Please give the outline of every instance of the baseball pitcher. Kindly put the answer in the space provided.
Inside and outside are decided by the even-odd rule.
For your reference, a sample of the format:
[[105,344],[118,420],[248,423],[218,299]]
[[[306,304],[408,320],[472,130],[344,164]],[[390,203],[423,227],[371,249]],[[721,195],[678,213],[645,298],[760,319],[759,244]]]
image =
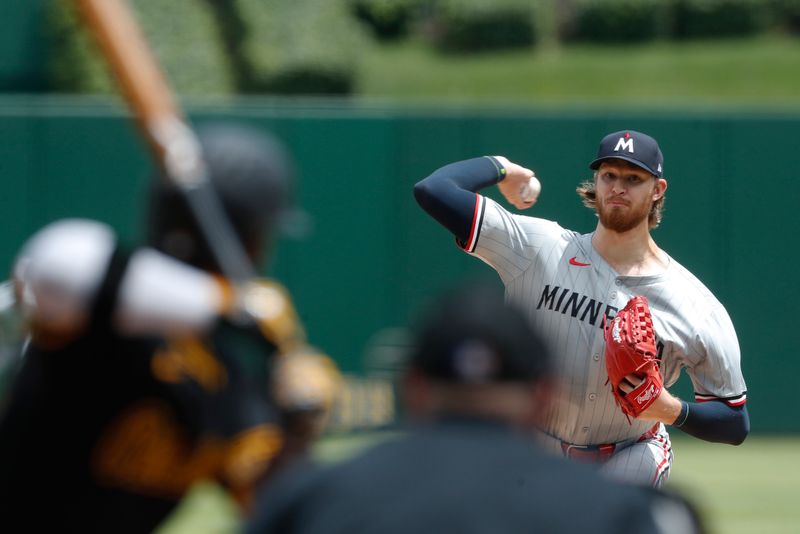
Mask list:
[[[540,430],[546,447],[569,458],[596,463],[613,477],[658,487],[668,478],[673,456],[666,424],[703,440],[739,445],[749,432],[745,382],[740,367],[740,351],[734,327],[724,307],[700,281],[656,244],[650,233],[660,222],[668,183],[663,174],[663,155],[655,139],[637,131],[620,131],[603,137],[596,158],[589,164],[595,175],[576,189],[587,207],[595,211],[599,221],[594,232],[583,234],[563,228],[554,221],[514,214],[476,192],[495,183],[507,201],[521,210],[533,206],[539,187],[532,171],[499,156],[477,158],[445,165],[415,186],[414,194],[421,207],[455,235],[459,246],[495,269],[505,284],[506,298],[524,306],[534,326],[544,333],[556,355],[563,386],[555,410]],[[691,378],[695,394],[694,403],[677,398],[666,389],[678,380],[682,367]]]

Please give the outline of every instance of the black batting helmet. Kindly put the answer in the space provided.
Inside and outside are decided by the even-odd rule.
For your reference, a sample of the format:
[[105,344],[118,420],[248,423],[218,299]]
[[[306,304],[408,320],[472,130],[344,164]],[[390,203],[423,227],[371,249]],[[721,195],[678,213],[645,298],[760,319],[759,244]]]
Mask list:
[[[240,125],[218,124],[199,128],[198,134],[209,178],[242,244],[254,262],[258,262],[288,205],[290,188],[294,175],[293,163],[283,144],[274,137],[262,131]],[[220,269],[181,192],[171,183],[159,176],[153,182],[150,193],[147,238],[149,244],[158,250],[198,267],[216,272]]]

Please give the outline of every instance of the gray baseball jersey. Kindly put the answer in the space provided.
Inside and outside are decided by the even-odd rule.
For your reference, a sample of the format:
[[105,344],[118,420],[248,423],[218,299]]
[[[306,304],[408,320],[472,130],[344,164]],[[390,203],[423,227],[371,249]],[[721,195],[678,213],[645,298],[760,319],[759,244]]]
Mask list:
[[696,401],[722,400],[733,406],[744,404],[746,388],[740,367],[740,351],[734,327],[724,307],[698,279],[671,257],[664,273],[645,276],[619,276],[592,247],[590,234],[580,234],[563,228],[553,221],[512,214],[490,199],[479,195],[472,232],[463,249],[483,260],[497,271],[505,285],[507,298],[527,310],[534,325],[544,333],[554,352],[563,387],[552,415],[543,430],[560,440],[577,445],[616,443],[638,438],[653,426],[652,422],[628,420],[617,405],[608,385],[604,357],[603,316],[611,318],[635,295],[643,295],[648,299],[654,324],[665,387],[674,384],[684,368],[693,382]]

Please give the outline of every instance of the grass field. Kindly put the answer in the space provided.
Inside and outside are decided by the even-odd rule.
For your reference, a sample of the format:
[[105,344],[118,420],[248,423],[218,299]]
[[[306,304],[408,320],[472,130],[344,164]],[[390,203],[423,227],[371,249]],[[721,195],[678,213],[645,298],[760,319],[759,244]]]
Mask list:
[[[800,523],[800,465],[796,459],[800,446],[800,437],[775,437],[751,436],[741,447],[731,447],[706,443],[678,436],[673,443],[676,457],[670,487],[690,496],[699,506],[709,525],[711,534],[788,534],[798,532]],[[197,488],[172,519],[158,534],[224,534],[235,532],[239,524],[234,506],[216,486],[202,485]],[[366,435],[354,436],[325,440],[318,447],[319,456],[327,461],[337,461],[372,443],[378,437]]]
[[658,42],[642,45],[598,46],[574,45],[555,48],[463,55],[441,54],[419,42],[409,41],[378,46],[368,52],[359,82],[359,95],[404,100],[432,100],[450,103],[482,103],[497,102],[544,105],[570,103],[591,105],[608,104],[651,106],[675,105],[705,108],[711,106],[800,107],[800,37],[763,36],[748,39],[678,42]]
[[800,437],[772,437],[750,436],[741,447],[721,446],[684,438],[673,443],[676,457],[670,484],[693,498],[702,508],[713,532],[719,534],[737,534],[754,533],[763,534],[792,533],[800,531],[800,466],[796,458],[800,448]]

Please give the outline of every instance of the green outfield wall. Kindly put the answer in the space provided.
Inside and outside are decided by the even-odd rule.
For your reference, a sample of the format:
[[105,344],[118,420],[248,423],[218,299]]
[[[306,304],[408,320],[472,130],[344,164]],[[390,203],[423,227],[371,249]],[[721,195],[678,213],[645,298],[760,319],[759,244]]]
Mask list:
[[[443,288],[459,280],[480,278],[498,281],[489,267],[458,250],[450,236],[414,204],[412,184],[449,161],[487,154],[502,154],[537,171],[544,190],[532,213],[580,231],[591,231],[595,217],[583,207],[574,191],[577,182],[590,176],[587,166],[603,133],[628,128],[648,132],[660,140],[665,157],[665,174],[669,181],[664,224],[653,234],[661,246],[703,280],[728,308],[739,334],[754,431],[800,431],[800,421],[791,408],[796,405],[793,377],[800,375],[800,360],[789,335],[800,328],[794,309],[800,298],[797,210],[795,196],[800,173],[800,114],[642,111],[472,110],[353,105],[346,102],[247,100],[229,104],[198,104],[190,107],[193,121],[236,120],[273,130],[285,140],[299,162],[298,202],[310,217],[298,226],[306,235],[280,240],[276,260],[266,269],[284,282],[294,295],[313,342],[328,351],[347,371],[360,372],[377,365],[364,359],[396,354],[415,310]],[[142,192],[150,167],[146,152],[123,110],[114,103],[75,99],[8,97],[0,100],[0,176],[4,193],[0,198],[0,260],[6,272],[24,238],[41,225],[62,217],[91,217],[110,223],[128,243],[137,241],[143,223]],[[686,380],[678,384],[679,393],[688,394]]]

